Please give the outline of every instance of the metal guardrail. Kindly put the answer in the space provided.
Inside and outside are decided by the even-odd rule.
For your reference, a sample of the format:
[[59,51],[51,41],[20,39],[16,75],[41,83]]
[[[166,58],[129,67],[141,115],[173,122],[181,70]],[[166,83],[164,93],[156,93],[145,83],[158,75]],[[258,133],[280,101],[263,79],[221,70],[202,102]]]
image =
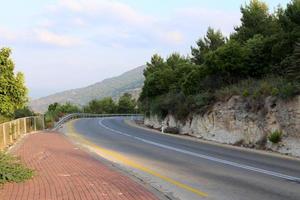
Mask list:
[[140,114],[98,114],[80,113],[71,113],[73,114],[69,114],[60,119],[54,126],[53,130],[57,130],[60,127],[65,123],[71,120],[81,118],[95,118],[112,117],[129,117],[133,119],[133,118],[138,119],[143,119],[144,117],[144,115]]
[[39,116],[36,116],[21,118],[11,121],[0,124],[0,150],[3,150],[12,145],[19,139],[22,135],[30,133],[35,131],[42,130],[45,128],[44,117],[43,115]]

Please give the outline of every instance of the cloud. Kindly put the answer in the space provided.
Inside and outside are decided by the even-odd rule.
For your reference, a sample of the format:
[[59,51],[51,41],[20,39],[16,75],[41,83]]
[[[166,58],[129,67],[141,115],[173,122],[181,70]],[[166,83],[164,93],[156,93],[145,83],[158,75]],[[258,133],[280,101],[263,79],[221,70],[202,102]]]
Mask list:
[[141,13],[134,9],[128,5],[114,0],[61,0],[55,5],[51,6],[51,11],[60,12],[58,11],[67,10],[79,14],[89,16],[100,16],[104,17],[107,16],[121,20],[124,22],[134,24],[142,24],[148,22],[148,23],[153,20],[151,17]]
[[165,40],[172,44],[182,44],[184,40],[184,38],[183,33],[182,33],[178,31],[168,31],[170,32],[166,32],[163,37]]
[[56,46],[65,47],[69,47],[79,45],[83,43],[80,39],[72,36],[62,35],[51,32],[47,30],[40,29],[36,29],[38,30],[35,30],[35,33],[38,41],[42,43]]
[[[226,11],[214,9],[210,9],[197,7],[190,8],[192,7],[188,7],[184,8],[178,9],[174,17],[174,21],[179,24],[182,26],[180,27],[191,30],[195,29],[192,27],[203,29],[206,31],[207,27],[210,26],[216,29],[221,29],[221,30],[225,35],[229,35],[233,30],[234,26],[236,26],[240,24],[240,17],[241,15],[239,11],[233,12]],[[188,21],[190,23],[185,23]]]
[[0,38],[2,38],[4,40],[13,41],[17,39],[17,34],[14,32],[5,28],[0,28]]

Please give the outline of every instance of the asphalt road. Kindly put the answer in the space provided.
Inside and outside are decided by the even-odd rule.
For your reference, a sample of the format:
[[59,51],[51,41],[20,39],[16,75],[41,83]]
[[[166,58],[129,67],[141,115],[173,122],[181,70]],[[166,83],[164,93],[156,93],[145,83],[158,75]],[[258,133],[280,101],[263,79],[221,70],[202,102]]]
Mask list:
[[124,122],[124,118],[106,118],[104,119],[82,119],[78,120],[73,123],[73,130],[88,142],[86,145],[94,144],[95,151],[102,156],[116,163],[130,173],[138,177],[169,196],[175,199],[185,199],[189,200],[200,199],[245,200],[300,200],[300,161],[284,157],[234,148],[170,136],[131,126]]

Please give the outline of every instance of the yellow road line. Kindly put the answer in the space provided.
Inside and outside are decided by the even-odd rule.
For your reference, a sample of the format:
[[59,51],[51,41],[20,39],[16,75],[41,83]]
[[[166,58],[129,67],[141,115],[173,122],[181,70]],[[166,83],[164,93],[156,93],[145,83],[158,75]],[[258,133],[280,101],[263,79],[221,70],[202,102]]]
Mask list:
[[125,156],[118,153],[114,151],[106,149],[95,144],[89,141],[83,137],[78,133],[76,131],[73,125],[73,122],[69,122],[67,125],[68,131],[68,133],[78,141],[81,143],[99,151],[103,153],[99,155],[105,156],[103,154],[105,154],[107,158],[112,158],[121,162],[128,166],[139,170],[152,175],[161,179],[167,182],[177,186],[181,188],[196,194],[202,197],[206,197],[209,195],[208,194],[204,192],[177,181],[173,179],[160,174],[159,173],[152,170],[129,159]]

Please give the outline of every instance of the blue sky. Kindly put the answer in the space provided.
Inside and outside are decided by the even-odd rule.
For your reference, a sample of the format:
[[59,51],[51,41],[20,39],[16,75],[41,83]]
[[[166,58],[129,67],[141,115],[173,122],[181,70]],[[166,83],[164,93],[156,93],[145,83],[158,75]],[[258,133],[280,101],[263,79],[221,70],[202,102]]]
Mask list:
[[[233,31],[233,27],[239,25],[240,14],[239,7],[249,1],[231,0],[222,1],[218,0],[106,0],[30,0],[23,1],[15,0],[1,2],[0,23],[0,47],[7,46],[12,48],[17,70],[25,73],[26,83],[29,88],[31,97],[36,98],[67,89],[85,86],[119,74],[128,70],[144,64],[149,60],[155,52],[165,56],[173,52],[177,52],[187,55],[194,42],[205,34],[208,26],[221,30],[227,36]],[[269,0],[265,2],[269,5],[271,12],[278,4],[285,5],[290,1],[284,0]]]

